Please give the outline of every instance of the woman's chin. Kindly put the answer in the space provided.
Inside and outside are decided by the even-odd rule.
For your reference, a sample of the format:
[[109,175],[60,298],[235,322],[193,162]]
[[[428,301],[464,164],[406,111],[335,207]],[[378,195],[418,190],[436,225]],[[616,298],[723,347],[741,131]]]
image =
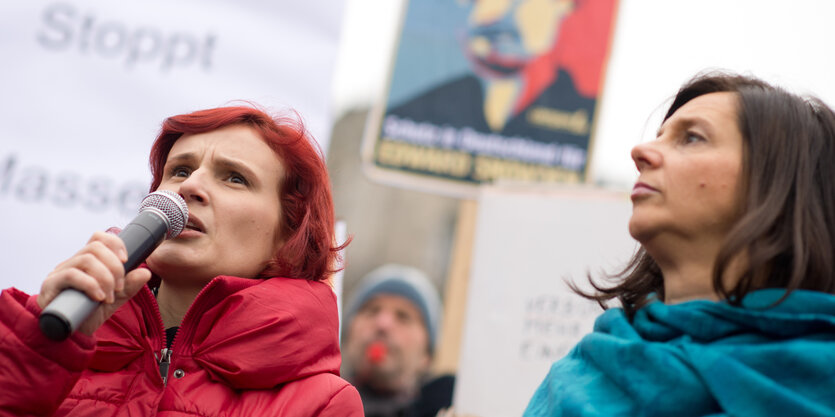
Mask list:
[[180,275],[185,271],[192,271],[199,265],[195,265],[194,257],[179,253],[180,251],[165,250],[155,252],[147,258],[146,263],[151,270],[157,275],[161,277],[166,277],[174,275]]
[[639,219],[637,219],[633,216],[630,220],[628,226],[629,232],[632,237],[637,241],[642,244],[649,240],[652,234],[650,225],[647,224]]

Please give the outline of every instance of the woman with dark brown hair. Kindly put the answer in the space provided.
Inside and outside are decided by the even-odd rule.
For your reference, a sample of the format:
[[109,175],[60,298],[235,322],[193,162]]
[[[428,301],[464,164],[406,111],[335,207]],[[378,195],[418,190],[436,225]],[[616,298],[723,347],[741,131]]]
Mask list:
[[625,270],[611,277],[612,285],[593,283],[596,293],[581,294],[604,305],[617,299],[620,308],[610,308],[596,320],[594,332],[586,336],[565,358],[555,363],[528,406],[525,416],[550,416],[673,415],[818,416],[835,414],[835,252],[835,113],[819,99],[800,97],[751,77],[725,74],[709,74],[694,78],[680,89],[666,115],[654,141],[636,146],[631,153],[640,175],[631,195],[633,210],[628,231],[642,245]]

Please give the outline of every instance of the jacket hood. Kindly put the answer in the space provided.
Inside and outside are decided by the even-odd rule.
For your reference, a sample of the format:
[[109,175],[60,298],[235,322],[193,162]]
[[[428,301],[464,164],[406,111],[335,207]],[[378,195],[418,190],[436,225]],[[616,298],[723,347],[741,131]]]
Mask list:
[[[222,276],[214,279],[202,290],[186,314],[172,346],[172,366],[176,366],[178,360],[192,360],[212,378],[237,389],[265,389],[316,374],[327,373],[338,375],[341,359],[338,342],[338,318],[335,294],[327,284],[300,279],[274,278],[264,280]],[[156,302],[150,290],[145,289],[115,314],[96,334],[99,339],[93,366],[99,368],[103,365],[119,366],[147,349],[158,352],[163,343],[163,331]]]

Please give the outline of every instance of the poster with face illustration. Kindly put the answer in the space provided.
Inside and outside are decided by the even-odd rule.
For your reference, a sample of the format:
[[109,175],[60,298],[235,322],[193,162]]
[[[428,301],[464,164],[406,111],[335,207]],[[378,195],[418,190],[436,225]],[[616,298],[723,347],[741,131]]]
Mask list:
[[465,193],[475,185],[500,180],[577,183],[584,180],[595,116],[612,29],[617,0],[437,0],[410,2],[406,8],[399,44],[393,66],[388,92],[369,127],[363,155],[371,173],[378,177],[399,178],[419,186]]

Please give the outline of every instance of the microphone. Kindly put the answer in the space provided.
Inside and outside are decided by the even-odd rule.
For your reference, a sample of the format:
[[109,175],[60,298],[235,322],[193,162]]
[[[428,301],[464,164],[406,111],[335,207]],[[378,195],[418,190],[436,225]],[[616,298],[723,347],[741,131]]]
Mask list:
[[[117,235],[126,245],[128,259],[123,265],[126,274],[140,265],[164,240],[176,237],[184,228],[188,218],[188,210],[185,200],[173,191],[161,190],[149,194],[142,200],[138,215]],[[58,341],[65,340],[84,322],[100,303],[91,299],[83,292],[70,288],[66,288],[44,308],[39,317],[39,327],[47,338]]]

